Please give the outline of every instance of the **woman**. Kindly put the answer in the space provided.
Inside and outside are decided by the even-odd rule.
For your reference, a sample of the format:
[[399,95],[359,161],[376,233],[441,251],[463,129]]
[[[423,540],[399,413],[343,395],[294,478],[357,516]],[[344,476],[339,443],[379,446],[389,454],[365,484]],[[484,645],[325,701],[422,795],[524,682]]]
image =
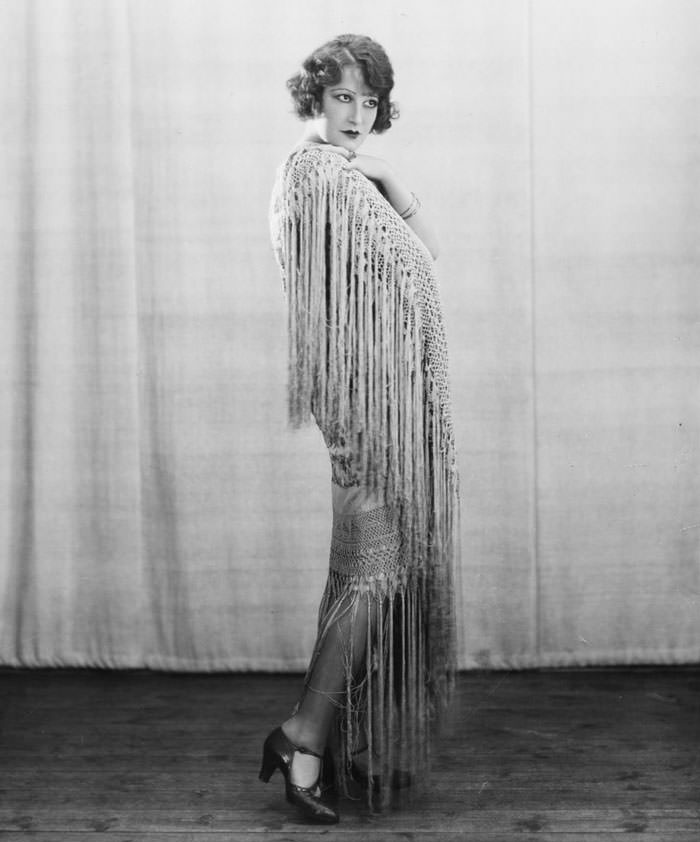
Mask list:
[[384,160],[358,153],[369,134],[386,131],[397,114],[390,97],[394,72],[383,48],[368,37],[344,34],[315,50],[288,84],[299,116],[308,122],[304,137],[279,170],[271,206],[272,237],[289,303],[289,404],[292,423],[299,425],[314,417],[324,437],[331,459],[333,523],[329,576],[319,613],[318,636],[301,699],[292,716],[266,738],[260,777],[266,782],[277,767],[284,773],[287,797],[310,821],[337,822],[337,812],[324,800],[323,787],[335,772],[335,786],[346,793],[360,785],[366,789],[369,803],[388,804],[392,789],[418,783],[425,777],[431,722],[448,701],[455,663],[452,564],[457,524],[457,477],[446,370],[446,345],[432,267],[437,243],[419,202]]

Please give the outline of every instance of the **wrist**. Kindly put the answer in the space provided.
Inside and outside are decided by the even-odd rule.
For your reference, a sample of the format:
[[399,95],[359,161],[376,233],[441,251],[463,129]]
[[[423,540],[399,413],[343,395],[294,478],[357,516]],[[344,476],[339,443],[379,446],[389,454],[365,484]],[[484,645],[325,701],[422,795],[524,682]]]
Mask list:
[[406,221],[412,218],[421,208],[421,202],[415,193],[411,192],[411,199],[404,211],[399,210],[398,212],[402,219]]

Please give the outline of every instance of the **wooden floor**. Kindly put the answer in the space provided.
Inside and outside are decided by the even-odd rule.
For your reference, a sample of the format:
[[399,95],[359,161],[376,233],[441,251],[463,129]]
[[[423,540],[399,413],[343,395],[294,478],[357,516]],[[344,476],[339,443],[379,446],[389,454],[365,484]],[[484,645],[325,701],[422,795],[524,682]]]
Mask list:
[[286,716],[299,688],[299,676],[161,674],[145,672],[60,671],[0,671],[0,840],[147,842],[204,842],[325,839],[370,842],[461,840],[521,840],[530,836],[542,842],[629,840],[700,842],[700,669],[495,673],[463,673],[459,679],[454,724],[434,755],[434,782],[430,794],[383,815],[369,815],[360,802],[340,800],[341,823],[331,829],[303,824],[284,800],[279,774],[266,786],[257,780],[262,737]]

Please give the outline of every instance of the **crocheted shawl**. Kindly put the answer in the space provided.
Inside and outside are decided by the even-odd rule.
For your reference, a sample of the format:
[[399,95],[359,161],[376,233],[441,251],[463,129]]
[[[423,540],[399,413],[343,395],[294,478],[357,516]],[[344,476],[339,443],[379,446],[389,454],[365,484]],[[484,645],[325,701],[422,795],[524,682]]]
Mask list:
[[343,156],[315,144],[296,148],[279,169],[272,196],[270,229],[288,300],[289,356],[288,396],[290,421],[297,426],[311,421],[312,413],[322,430],[335,423],[344,431],[362,431],[355,438],[363,484],[374,489],[380,484],[399,513],[406,563],[424,574],[423,604],[427,642],[427,677],[430,699],[441,707],[449,695],[455,668],[453,560],[457,546],[458,516],[458,480],[447,371],[447,349],[432,260],[425,247],[370,180],[357,170],[349,168]]

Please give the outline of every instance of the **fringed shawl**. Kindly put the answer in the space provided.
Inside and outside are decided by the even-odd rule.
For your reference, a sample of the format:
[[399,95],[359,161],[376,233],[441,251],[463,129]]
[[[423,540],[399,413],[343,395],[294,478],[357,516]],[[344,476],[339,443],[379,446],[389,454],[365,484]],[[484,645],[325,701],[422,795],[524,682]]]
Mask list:
[[271,216],[272,237],[288,299],[289,355],[289,414],[292,425],[306,424],[314,416],[322,431],[333,425],[352,434],[362,483],[371,489],[383,488],[387,502],[398,512],[406,565],[423,584],[421,597],[426,651],[424,677],[428,706],[437,712],[447,701],[455,671],[455,633],[453,567],[458,528],[458,480],[448,384],[446,343],[432,260],[420,241],[367,177],[348,167],[343,156],[313,144],[296,149],[279,170],[272,197]]

